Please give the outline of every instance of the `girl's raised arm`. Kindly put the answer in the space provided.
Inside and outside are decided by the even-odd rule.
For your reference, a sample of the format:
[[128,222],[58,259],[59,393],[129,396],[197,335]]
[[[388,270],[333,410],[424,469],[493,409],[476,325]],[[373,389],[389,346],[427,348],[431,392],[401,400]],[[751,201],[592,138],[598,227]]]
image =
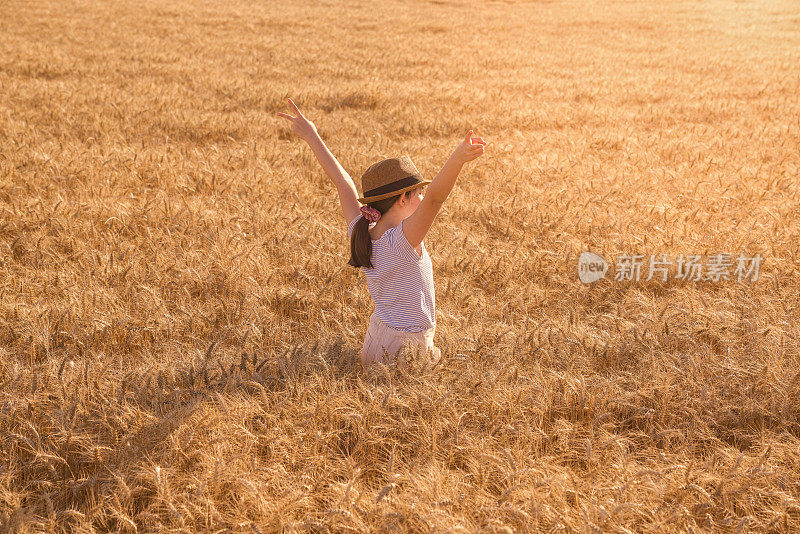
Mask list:
[[453,152],[441,170],[426,188],[426,192],[422,200],[413,213],[404,220],[402,224],[403,233],[411,246],[416,248],[423,240],[445,200],[450,193],[461,170],[464,163],[474,160],[483,154],[486,143],[481,137],[470,137],[474,131],[470,130],[465,138]]
[[344,217],[348,224],[360,214],[360,204],[356,187],[351,177],[332,154],[319,135],[314,124],[305,117],[291,99],[287,99],[297,113],[297,117],[278,112],[277,115],[286,118],[291,121],[292,131],[307,143],[312,150],[320,164],[337,189]]

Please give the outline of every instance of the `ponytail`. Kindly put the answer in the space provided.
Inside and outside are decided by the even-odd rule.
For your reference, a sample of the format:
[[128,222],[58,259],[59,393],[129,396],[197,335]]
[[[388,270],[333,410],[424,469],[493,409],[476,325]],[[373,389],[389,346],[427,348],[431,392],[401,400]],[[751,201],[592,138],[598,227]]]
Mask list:
[[355,223],[351,238],[351,257],[348,264],[355,267],[363,267],[372,268],[371,257],[372,249],[371,238],[368,229],[369,221],[363,216]]
[[[372,243],[369,228],[370,221],[363,216],[355,223],[351,238],[351,257],[347,264],[356,267],[374,268],[371,262],[372,248]],[[366,205],[374,208],[383,215],[391,208],[403,193],[367,204]]]

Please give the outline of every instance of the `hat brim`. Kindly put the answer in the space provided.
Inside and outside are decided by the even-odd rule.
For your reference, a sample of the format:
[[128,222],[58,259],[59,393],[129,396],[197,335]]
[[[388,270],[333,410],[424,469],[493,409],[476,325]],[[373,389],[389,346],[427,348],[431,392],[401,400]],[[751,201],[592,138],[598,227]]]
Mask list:
[[367,197],[363,197],[356,199],[362,203],[368,203],[380,200],[401,194],[406,191],[412,190],[425,185],[430,184],[433,180],[423,180],[413,185],[390,192],[384,194]]

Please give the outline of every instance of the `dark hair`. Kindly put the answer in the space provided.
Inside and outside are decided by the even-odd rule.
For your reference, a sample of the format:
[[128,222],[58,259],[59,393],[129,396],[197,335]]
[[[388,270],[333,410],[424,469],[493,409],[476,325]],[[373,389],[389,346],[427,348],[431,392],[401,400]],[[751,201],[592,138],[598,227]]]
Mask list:
[[[372,248],[372,244],[370,235],[368,230],[370,221],[363,216],[355,223],[351,238],[351,257],[347,264],[356,267],[361,267],[374,268],[371,262]],[[376,209],[383,216],[395,203],[403,193],[367,204],[366,205]],[[409,194],[417,189],[404,192]]]

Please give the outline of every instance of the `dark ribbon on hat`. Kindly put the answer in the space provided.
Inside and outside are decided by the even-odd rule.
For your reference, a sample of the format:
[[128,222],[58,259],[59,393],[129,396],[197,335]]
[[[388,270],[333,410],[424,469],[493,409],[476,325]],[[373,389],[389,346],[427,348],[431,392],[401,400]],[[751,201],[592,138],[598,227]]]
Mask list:
[[365,198],[380,195],[391,192],[413,185],[422,181],[421,175],[412,175],[364,192],[363,197]]

